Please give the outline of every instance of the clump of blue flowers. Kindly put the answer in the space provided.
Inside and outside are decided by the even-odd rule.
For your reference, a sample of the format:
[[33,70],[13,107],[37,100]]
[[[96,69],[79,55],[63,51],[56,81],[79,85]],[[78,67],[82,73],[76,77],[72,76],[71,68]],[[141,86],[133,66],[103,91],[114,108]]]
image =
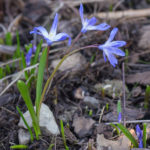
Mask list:
[[[110,63],[114,68],[118,63],[118,61],[115,55],[121,56],[125,56],[125,54],[120,48],[126,45],[126,42],[124,41],[113,41],[118,31],[118,28],[114,28],[111,32],[109,37],[107,41],[103,44],[96,46],[93,45],[93,47],[97,47],[99,50],[103,51],[103,56],[106,63],[107,59],[108,59]],[[71,38],[68,34],[64,33],[62,33],[56,34],[58,21],[58,14],[56,13],[51,29],[49,33],[48,32],[44,27],[40,26],[38,27],[34,27],[34,29],[29,33],[32,34],[37,34],[43,37],[46,41],[49,47],[53,42],[54,42],[66,40],[67,38],[69,39],[68,44],[69,45],[71,45],[70,51],[73,45],[79,38],[81,34],[75,38],[73,44],[71,44]],[[109,29],[110,27],[111,26],[106,23],[102,23],[98,25],[95,25],[97,21],[98,20],[94,17],[90,18],[91,19],[85,18],[84,17],[83,10],[83,6],[81,3],[80,6],[79,10],[82,26],[80,33],[85,33],[88,31],[94,30],[105,31]],[[31,51],[28,52],[30,53],[26,56],[27,64],[30,64]]]
[[136,125],[136,134],[138,138],[139,146],[139,148],[143,148],[143,135],[142,131],[139,126],[140,125]]

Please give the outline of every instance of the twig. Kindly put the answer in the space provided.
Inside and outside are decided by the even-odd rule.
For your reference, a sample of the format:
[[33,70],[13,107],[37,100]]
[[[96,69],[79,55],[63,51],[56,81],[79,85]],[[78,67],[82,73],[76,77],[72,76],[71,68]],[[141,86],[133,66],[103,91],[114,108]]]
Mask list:
[[107,19],[105,18],[110,19],[116,19],[129,18],[144,17],[150,16],[150,10],[149,8],[147,9],[133,10],[120,11],[112,12],[104,13],[100,12],[102,13],[97,13],[96,16],[102,19]]
[[22,14],[19,14],[10,24],[8,28],[8,32],[11,32],[12,27],[16,26],[18,24],[22,17]]
[[126,103],[125,90],[125,75],[124,62],[122,64],[122,71],[123,85],[123,89],[122,87],[123,91],[123,100],[122,98],[123,102],[122,100],[123,110],[122,108],[123,112],[122,110],[123,117],[123,121],[124,127],[126,123],[125,122],[125,113]]
[[[150,120],[130,120],[132,121],[129,120],[125,122],[127,123],[125,124],[136,123],[150,123]],[[103,123],[106,125],[114,124],[118,124],[118,122],[111,122],[107,123]],[[121,123],[123,123],[122,121]],[[98,125],[98,124],[97,123],[97,125]]]
[[105,107],[104,105],[101,111],[99,119],[99,123],[100,123],[105,109]]

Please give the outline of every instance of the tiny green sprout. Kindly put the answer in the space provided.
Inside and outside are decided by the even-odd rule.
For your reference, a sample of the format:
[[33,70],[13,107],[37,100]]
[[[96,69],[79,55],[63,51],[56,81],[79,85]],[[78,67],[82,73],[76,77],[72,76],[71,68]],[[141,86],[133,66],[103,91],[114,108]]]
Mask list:
[[103,88],[102,87],[101,92],[102,98],[106,97],[105,96],[105,89]]
[[26,145],[14,145],[9,147],[12,149],[27,149],[29,147]]
[[145,109],[148,109],[149,108],[150,96],[150,86],[148,85],[147,85],[145,93],[144,106]]
[[146,140],[147,136],[146,138],[146,132],[147,124],[145,122],[143,125],[143,148],[146,148]]
[[48,150],[52,150],[52,149],[54,146],[54,144],[50,144],[50,146],[49,146]]
[[89,116],[92,116],[93,114],[93,110],[91,108],[89,111]]
[[64,144],[66,150],[69,150],[68,145],[67,147],[66,141],[64,129],[63,122],[64,121],[60,120],[61,132],[62,137]]
[[113,11],[113,7],[112,3],[109,7],[109,11],[112,12]]
[[91,65],[94,61],[96,56],[96,53],[95,53],[91,56],[90,63]]
[[122,101],[118,100],[117,105],[117,113],[118,115],[121,111],[121,102]]
[[110,110],[109,109],[109,103],[106,103],[106,111]]
[[5,41],[6,45],[11,46],[12,44],[12,36],[10,32],[7,32],[5,36]]

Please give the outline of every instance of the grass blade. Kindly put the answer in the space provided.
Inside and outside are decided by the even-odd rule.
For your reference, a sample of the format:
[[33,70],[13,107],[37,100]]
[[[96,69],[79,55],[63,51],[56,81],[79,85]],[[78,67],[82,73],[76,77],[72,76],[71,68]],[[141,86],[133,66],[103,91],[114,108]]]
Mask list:
[[10,32],[7,32],[5,36],[5,41],[6,45],[11,46],[12,44],[12,36]]
[[24,117],[19,107],[18,106],[16,107],[18,112],[19,112],[19,114],[21,117],[24,123],[28,129],[29,133],[30,133],[31,141],[31,143],[34,139],[34,137],[32,131]]
[[34,129],[36,136],[37,139],[39,139],[38,136],[39,135],[41,134],[38,120],[35,113],[32,102],[30,96],[29,91],[27,86],[23,81],[19,80],[17,84],[17,86],[21,94],[21,96],[22,96],[29,111],[31,116]]
[[146,132],[147,124],[145,122],[143,125],[143,148],[146,148]]
[[9,147],[12,149],[27,149],[29,147],[26,145],[14,145]]
[[37,116],[39,116],[40,108],[40,100],[42,92],[43,80],[44,73],[46,62],[47,52],[47,48],[45,48],[45,49],[42,53],[40,60],[38,72],[37,82],[36,87],[36,103],[35,101],[36,105],[36,112]]
[[128,129],[123,126],[123,125],[118,123],[117,125],[124,134],[131,142],[135,148],[138,148],[138,142],[136,140],[128,130]]

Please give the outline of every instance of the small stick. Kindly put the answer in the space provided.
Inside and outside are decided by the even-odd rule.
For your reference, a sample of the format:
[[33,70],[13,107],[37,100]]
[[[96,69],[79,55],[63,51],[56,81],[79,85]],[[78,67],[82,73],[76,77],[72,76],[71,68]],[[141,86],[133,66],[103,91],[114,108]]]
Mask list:
[[[135,124],[140,123],[150,123],[150,120],[130,120],[126,121],[126,124],[135,123]],[[107,125],[114,124],[118,124],[118,122],[108,122],[103,124]],[[122,123],[121,121],[120,123]],[[97,125],[99,125],[98,123]]]
[[106,13],[102,12],[104,13],[101,12],[96,14],[97,16],[98,17],[102,19],[107,19],[105,18],[110,19],[115,19],[130,18],[145,17],[146,17],[150,16],[150,10],[149,8],[147,9],[132,10],[121,11],[111,12]]
[[126,123],[125,122],[125,111],[126,103],[125,90],[125,75],[124,62],[122,64],[122,70],[123,84],[123,100],[122,98],[123,102],[122,100],[123,110],[122,108],[123,112],[123,123],[124,127]]

